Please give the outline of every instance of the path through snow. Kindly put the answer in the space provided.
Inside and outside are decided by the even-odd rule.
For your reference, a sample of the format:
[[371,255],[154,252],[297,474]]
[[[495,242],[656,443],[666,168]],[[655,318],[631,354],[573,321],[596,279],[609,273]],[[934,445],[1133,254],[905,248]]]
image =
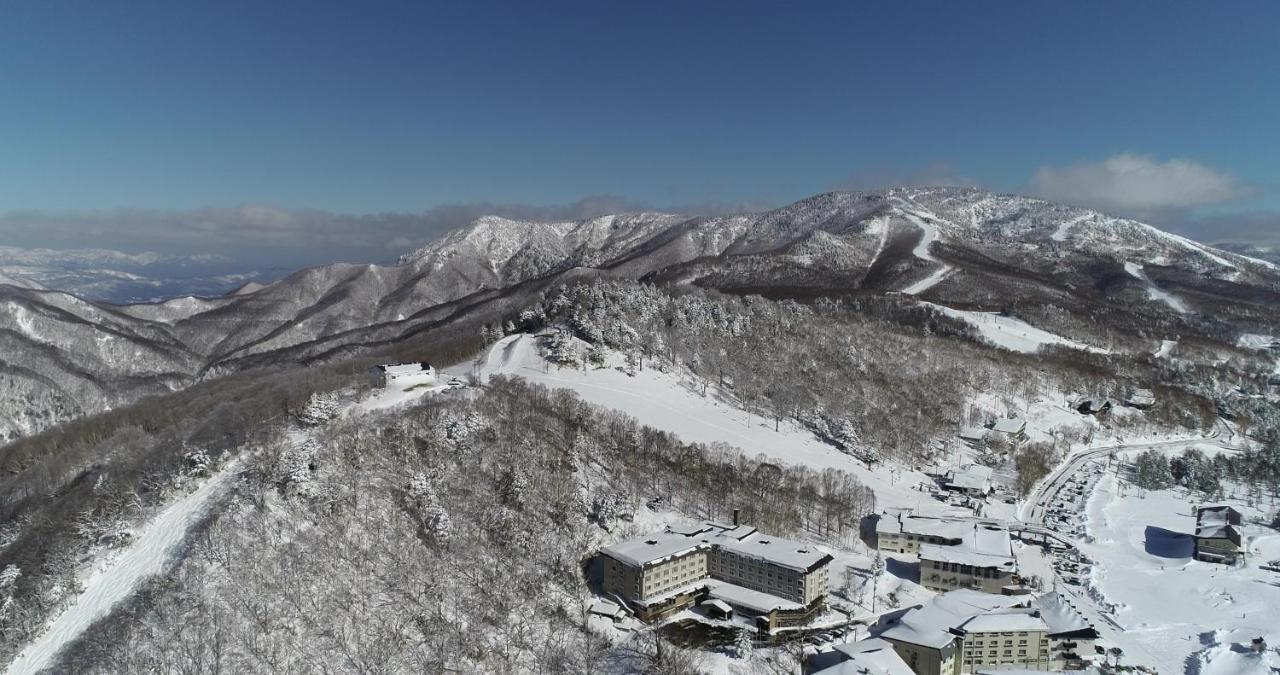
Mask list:
[[139,583],[144,579],[163,572],[172,561],[175,547],[181,544],[190,528],[202,518],[212,500],[229,480],[239,472],[241,459],[237,458],[191,493],[171,504],[145,526],[144,532],[119,555],[93,574],[85,583],[83,591],[73,604],[63,611],[7,668],[6,675],[24,675],[36,673],[55,664],[55,658],[62,649],[77,639],[92,624],[109,613],[114,606],[131,596]]

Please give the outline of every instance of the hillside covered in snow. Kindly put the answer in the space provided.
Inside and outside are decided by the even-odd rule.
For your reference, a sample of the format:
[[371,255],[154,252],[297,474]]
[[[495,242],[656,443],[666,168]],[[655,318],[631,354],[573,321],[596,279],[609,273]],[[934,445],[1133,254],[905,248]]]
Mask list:
[[570,222],[530,222],[485,216],[388,266],[343,264],[306,269],[268,285],[251,284],[222,297],[115,306],[38,288],[26,277],[0,276],[0,335],[6,343],[0,362],[0,437],[14,438],[69,419],[226,373],[292,364],[325,362],[355,354],[383,351],[446,325],[465,331],[515,313],[558,285],[602,276],[781,298],[901,295],[920,298],[973,325],[994,344],[1028,352],[1050,343],[1121,354],[1152,353],[1163,339],[1179,341],[1181,357],[1209,361],[1232,358],[1239,334],[1279,335],[1280,273],[1271,263],[1208,247],[1138,222],[1033,199],[957,188],[901,188],[878,193],[828,193],[767,212],[710,218],[651,213],[623,214]]

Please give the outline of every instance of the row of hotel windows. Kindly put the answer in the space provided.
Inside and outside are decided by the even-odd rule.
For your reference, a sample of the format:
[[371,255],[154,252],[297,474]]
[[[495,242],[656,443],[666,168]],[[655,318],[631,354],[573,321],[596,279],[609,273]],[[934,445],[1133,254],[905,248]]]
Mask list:
[[989,567],[976,567],[966,564],[952,563],[932,561],[926,561],[930,567],[942,571],[946,571],[972,575],[973,576],[980,576],[984,578],[995,578],[997,575],[997,569]]

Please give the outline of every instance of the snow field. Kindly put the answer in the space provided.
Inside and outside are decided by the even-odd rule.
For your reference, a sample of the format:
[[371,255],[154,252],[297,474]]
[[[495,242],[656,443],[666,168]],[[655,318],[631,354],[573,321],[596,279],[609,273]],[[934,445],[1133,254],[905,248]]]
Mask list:
[[[1087,504],[1086,525],[1094,542],[1082,545],[1082,550],[1096,561],[1090,582],[1104,603],[1116,606],[1114,620],[1125,629],[1112,637],[1130,656],[1129,662],[1148,663],[1163,673],[1236,674],[1269,673],[1275,654],[1259,658],[1246,656],[1249,638],[1262,636],[1272,645],[1280,638],[1280,574],[1259,569],[1258,565],[1280,556],[1280,536],[1248,523],[1244,528],[1245,543],[1252,553],[1242,568],[1195,561],[1193,557],[1194,504],[1181,491],[1165,490],[1140,493],[1136,487],[1121,484],[1114,474],[1108,473],[1099,484]],[[1246,521],[1261,514],[1236,501],[1225,500],[1244,513]]]
[[1035,327],[1017,318],[1004,316],[994,312],[984,312],[960,310],[932,303],[924,303],[951,317],[961,319],[973,326],[990,342],[999,347],[1023,353],[1035,353],[1041,346],[1055,344],[1085,351],[1106,354],[1109,350],[1086,345]]

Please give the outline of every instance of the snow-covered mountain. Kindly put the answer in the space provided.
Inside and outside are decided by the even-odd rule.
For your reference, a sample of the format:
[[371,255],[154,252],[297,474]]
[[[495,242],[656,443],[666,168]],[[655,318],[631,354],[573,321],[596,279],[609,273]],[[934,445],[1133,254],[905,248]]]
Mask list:
[[860,293],[903,293],[962,310],[1013,310],[1025,321],[1080,340],[1088,330],[1161,337],[1195,334],[1233,344],[1237,333],[1273,334],[1280,298],[1280,271],[1271,263],[1206,246],[1135,221],[1029,198],[956,188],[900,188],[882,192],[821,194],[773,211],[722,217],[690,217],[659,213],[623,214],[577,221],[541,223],[486,216],[388,265],[337,264],[302,270],[273,283],[248,285],[216,299],[180,298],[161,303],[115,306],[81,300],[69,294],[0,285],[0,335],[6,343],[1,361],[7,376],[0,391],[0,438],[27,433],[74,415],[102,409],[148,392],[182,386],[208,375],[279,363],[310,362],[391,344],[461,318],[510,316],[526,306],[545,288],[587,275],[617,276],[781,296]]
[[88,299],[123,304],[152,301],[183,295],[216,297],[252,281],[268,281],[282,276],[280,269],[247,269],[222,255],[166,256],[151,252],[132,253],[103,249],[75,249],[71,250],[31,249],[0,246],[0,283],[60,290]]

